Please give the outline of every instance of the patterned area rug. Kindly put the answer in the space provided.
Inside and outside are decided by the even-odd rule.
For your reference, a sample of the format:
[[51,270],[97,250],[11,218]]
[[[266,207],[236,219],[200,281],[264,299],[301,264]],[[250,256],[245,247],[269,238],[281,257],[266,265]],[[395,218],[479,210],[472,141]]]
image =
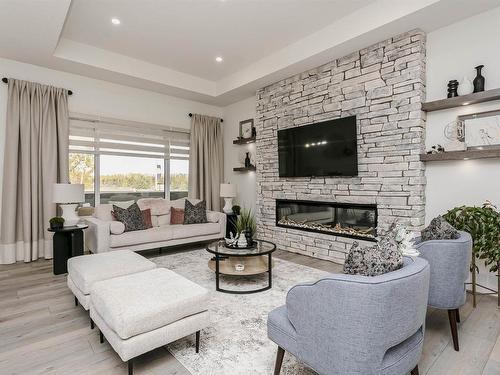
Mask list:
[[[277,346],[267,338],[267,315],[269,311],[285,303],[286,292],[297,283],[316,280],[327,274],[326,272],[278,259],[274,259],[273,278],[273,286],[271,290],[250,295],[238,295],[215,292],[215,275],[208,267],[207,263],[212,256],[202,249],[150,259],[160,266],[170,269],[211,291],[211,300],[209,309],[211,314],[211,326],[201,332],[200,354],[196,354],[194,348],[194,335],[177,341],[167,346],[169,350],[193,375],[245,374],[273,374]],[[268,274],[258,276],[246,277],[221,277],[221,287],[231,289],[252,289],[265,286]],[[298,375],[311,375],[315,373],[297,362],[293,356],[286,354],[281,374]]]

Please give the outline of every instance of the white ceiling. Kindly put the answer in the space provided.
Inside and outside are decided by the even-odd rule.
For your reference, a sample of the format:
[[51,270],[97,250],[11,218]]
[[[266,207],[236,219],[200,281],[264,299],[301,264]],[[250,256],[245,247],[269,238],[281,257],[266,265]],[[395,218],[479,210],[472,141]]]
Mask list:
[[[428,32],[500,5],[498,0],[234,0],[0,0],[0,56],[16,60],[217,105],[225,105],[250,96],[260,87],[321,64],[399,33],[415,28],[420,28]],[[111,17],[117,17],[122,21],[118,27],[111,24]],[[225,61],[219,64],[213,59],[220,54]]]
[[[231,74],[288,45],[326,26],[374,0],[282,0],[266,1],[244,0],[165,1],[159,0],[142,0],[138,8],[138,0],[73,0],[63,33],[65,38],[207,79],[216,81]],[[122,22],[118,27],[110,23],[111,17],[117,17]],[[215,63],[216,55],[224,58],[224,63]]]

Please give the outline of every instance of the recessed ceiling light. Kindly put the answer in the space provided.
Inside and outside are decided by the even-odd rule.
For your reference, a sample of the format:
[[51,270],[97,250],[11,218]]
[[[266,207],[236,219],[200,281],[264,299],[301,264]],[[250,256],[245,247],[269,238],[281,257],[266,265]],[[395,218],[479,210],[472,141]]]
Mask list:
[[216,62],[221,63],[223,60],[223,58],[219,56],[218,55],[215,59]]
[[118,25],[122,22],[117,18],[112,18],[111,21],[114,25]]

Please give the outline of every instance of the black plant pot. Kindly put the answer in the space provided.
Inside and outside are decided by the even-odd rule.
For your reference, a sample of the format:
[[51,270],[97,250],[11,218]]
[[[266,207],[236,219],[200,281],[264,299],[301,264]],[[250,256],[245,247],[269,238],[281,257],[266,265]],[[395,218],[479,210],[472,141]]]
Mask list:
[[50,223],[50,227],[53,231],[54,230],[62,229],[64,224],[62,223]]

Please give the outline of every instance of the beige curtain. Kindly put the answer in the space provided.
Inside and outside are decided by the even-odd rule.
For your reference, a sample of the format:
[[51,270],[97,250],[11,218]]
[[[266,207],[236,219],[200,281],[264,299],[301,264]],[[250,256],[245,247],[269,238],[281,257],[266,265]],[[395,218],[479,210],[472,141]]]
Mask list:
[[8,97],[6,123],[6,136],[4,160],[2,190],[0,245],[0,263],[13,263],[17,261],[30,262],[40,257],[52,259],[52,236],[46,229],[49,225],[49,219],[56,215],[56,205],[52,203],[52,190],[54,182],[68,182],[68,135],[69,119],[67,103],[67,90],[9,78],[8,85]]
[[217,211],[221,210],[220,185],[223,179],[223,143],[221,127],[221,119],[197,114],[193,114],[191,124],[190,147],[189,172],[189,197],[206,200],[207,209]]

